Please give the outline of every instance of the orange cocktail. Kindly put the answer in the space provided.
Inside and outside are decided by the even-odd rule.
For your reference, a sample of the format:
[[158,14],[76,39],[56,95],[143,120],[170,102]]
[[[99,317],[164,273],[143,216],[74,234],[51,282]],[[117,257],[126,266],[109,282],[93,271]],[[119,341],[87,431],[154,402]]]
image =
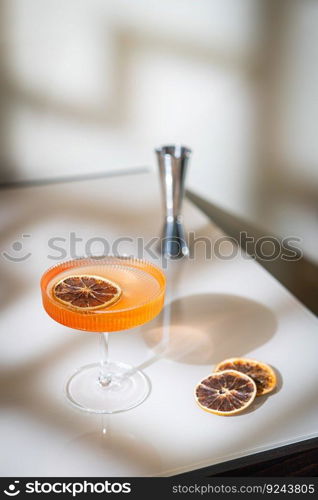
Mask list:
[[45,310],[55,321],[74,329],[100,333],[100,341],[103,354],[102,362],[87,365],[76,372],[69,380],[66,387],[67,395],[71,402],[80,408],[88,411],[102,413],[113,413],[135,407],[143,401],[149,392],[149,384],[144,374],[130,366],[121,363],[108,361],[108,332],[112,332],[136,327],[153,319],[162,310],[165,291],[165,276],[159,268],[143,260],[121,257],[104,257],[102,258],[86,258],[73,260],[57,265],[45,272],[41,280],[42,299]]

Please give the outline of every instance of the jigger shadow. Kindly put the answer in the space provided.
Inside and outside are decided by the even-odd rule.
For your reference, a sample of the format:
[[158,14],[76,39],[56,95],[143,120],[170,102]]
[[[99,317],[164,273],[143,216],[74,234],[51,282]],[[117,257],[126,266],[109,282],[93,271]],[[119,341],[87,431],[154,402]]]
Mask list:
[[144,339],[148,346],[163,357],[182,363],[191,364],[215,364],[226,358],[246,355],[246,354],[270,340],[277,328],[277,321],[271,310],[258,302],[238,296],[225,294],[200,294],[180,298],[167,305],[170,309],[169,339],[163,352],[162,348],[162,339],[165,326],[162,322],[161,316],[156,319],[152,328],[144,333]]

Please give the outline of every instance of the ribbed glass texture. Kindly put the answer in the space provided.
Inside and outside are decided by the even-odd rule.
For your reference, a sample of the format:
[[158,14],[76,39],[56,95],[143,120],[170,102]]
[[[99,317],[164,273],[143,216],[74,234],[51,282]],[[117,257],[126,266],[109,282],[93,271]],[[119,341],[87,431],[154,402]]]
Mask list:
[[[130,329],[143,324],[149,321],[159,314],[163,306],[166,282],[164,273],[161,269],[148,262],[139,259],[122,257],[104,257],[100,258],[85,258],[68,261],[54,266],[45,272],[41,280],[41,286],[43,305],[47,313],[56,321],[71,328],[85,331],[108,332]],[[68,306],[56,300],[51,292],[55,283],[64,277],[82,274],[105,277],[115,282],[120,286],[122,293],[118,301],[105,308],[88,311],[81,311]]]

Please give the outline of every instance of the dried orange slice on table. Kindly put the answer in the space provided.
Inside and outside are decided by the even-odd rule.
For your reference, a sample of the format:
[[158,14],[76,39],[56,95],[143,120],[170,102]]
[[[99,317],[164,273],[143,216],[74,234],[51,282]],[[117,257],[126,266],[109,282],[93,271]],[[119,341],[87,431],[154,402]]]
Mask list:
[[268,393],[272,391],[276,386],[277,382],[276,376],[274,371],[271,367],[264,363],[255,360],[244,358],[232,358],[225,360],[218,364],[214,371],[217,372],[227,370],[234,370],[238,371],[247,375],[253,379],[256,385],[257,389],[257,396],[263,395]]
[[240,372],[233,370],[225,370],[213,374],[204,379],[196,386],[195,393],[196,402],[200,407],[208,412],[220,415],[231,415],[239,413],[246,409],[252,403],[255,398],[257,390],[255,382],[248,376]]
[[94,310],[107,307],[119,299],[121,292],[119,285],[103,277],[88,275],[76,275],[63,278],[54,285],[52,292],[54,298],[65,305],[77,310],[86,311]]

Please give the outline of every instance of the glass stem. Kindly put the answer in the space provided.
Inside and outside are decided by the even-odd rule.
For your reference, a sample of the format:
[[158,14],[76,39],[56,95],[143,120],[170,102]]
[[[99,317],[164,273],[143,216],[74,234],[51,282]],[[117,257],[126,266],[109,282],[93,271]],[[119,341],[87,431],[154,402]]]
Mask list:
[[98,381],[101,387],[105,387],[109,386],[112,380],[111,374],[108,368],[109,360],[109,344],[108,333],[102,333],[99,335],[100,349],[100,373]]

